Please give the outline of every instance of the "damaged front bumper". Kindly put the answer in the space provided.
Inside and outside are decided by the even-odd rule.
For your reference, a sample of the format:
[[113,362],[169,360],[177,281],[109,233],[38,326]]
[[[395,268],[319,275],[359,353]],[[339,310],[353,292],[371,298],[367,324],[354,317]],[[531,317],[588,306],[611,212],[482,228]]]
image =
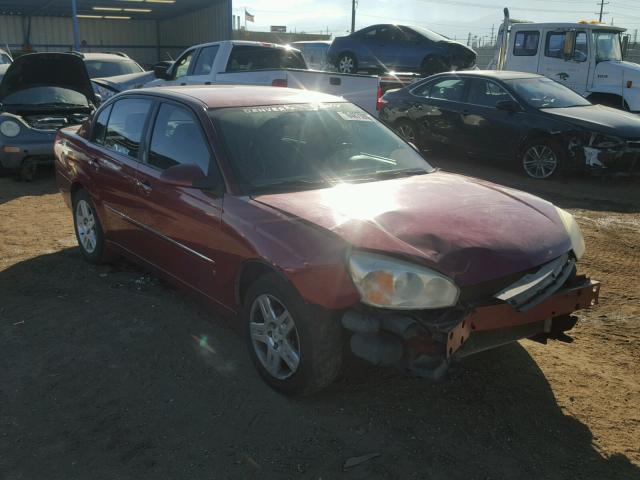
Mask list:
[[571,315],[576,310],[588,308],[598,303],[600,284],[583,276],[573,278],[558,291],[533,307],[523,310],[504,302],[476,306],[465,310],[449,310],[438,316],[426,318],[416,314],[349,310],[344,315],[342,321],[344,327],[353,332],[351,339],[351,349],[355,355],[377,365],[397,366],[426,378],[437,379],[443,376],[451,362],[474,353],[490,349],[525,338],[529,338],[546,343],[547,339],[572,341],[565,333],[574,326],[577,319]]
[[608,172],[625,175],[636,175],[640,173],[640,139],[628,140],[596,134],[592,134],[585,143],[575,140],[570,142],[569,153],[577,163],[585,168],[594,172]]

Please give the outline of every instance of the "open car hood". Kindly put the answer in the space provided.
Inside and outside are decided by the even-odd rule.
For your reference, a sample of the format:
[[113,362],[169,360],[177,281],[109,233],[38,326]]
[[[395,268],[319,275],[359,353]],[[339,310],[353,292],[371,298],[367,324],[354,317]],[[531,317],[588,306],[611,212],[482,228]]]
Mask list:
[[443,172],[435,172],[406,178],[304,191],[256,196],[254,200],[332,232],[354,247],[408,258],[433,268],[452,278],[461,287],[501,278],[542,265],[571,250],[570,239],[553,205],[535,196],[480,180]]
[[83,61],[78,55],[65,53],[33,53],[18,57],[9,67],[2,78],[0,85],[0,103],[8,95],[25,89],[42,86],[51,86],[64,88],[76,91],[84,95],[91,104],[96,105],[96,100],[91,82]]

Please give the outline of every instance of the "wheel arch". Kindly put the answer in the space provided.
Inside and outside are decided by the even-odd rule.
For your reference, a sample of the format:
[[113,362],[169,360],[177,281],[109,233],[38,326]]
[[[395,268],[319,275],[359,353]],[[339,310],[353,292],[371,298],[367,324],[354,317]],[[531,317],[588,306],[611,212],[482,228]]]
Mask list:
[[237,306],[242,307],[248,290],[251,284],[261,277],[268,274],[275,274],[297,291],[297,290],[290,280],[282,271],[266,261],[261,259],[251,259],[243,262],[236,276],[234,287],[234,297]]

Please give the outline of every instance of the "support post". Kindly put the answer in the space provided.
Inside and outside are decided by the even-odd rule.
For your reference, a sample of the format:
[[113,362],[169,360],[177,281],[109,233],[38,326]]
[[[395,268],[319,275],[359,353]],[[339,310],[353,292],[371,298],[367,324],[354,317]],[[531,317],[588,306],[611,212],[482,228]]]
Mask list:
[[77,0],[71,0],[72,14],[73,30],[74,46],[74,50],[79,51],[80,49],[80,40],[78,24],[77,11]]

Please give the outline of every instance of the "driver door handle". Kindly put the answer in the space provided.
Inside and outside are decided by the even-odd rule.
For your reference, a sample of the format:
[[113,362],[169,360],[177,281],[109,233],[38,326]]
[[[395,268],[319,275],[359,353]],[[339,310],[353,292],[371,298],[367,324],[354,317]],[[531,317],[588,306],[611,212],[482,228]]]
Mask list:
[[135,182],[136,186],[141,189],[144,193],[148,194],[152,191],[152,187],[150,183],[148,181],[136,179]]

